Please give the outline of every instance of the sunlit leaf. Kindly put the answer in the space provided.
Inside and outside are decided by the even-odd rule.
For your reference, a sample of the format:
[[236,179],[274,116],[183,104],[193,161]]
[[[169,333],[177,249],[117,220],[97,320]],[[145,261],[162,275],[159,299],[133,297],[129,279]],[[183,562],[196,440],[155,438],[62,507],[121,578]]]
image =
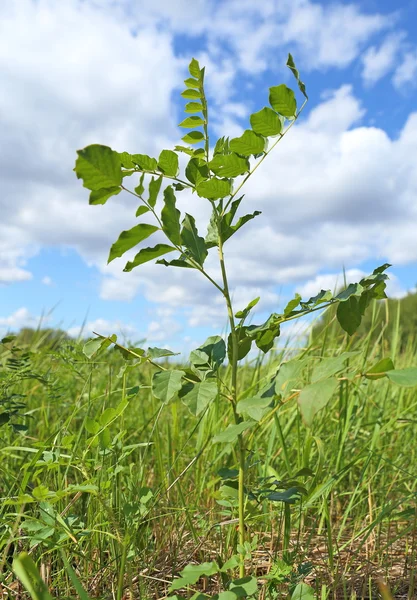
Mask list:
[[146,155],[140,154],[132,154],[131,157],[132,162],[138,166],[141,170],[146,171],[154,172],[157,168],[157,160]]
[[134,247],[142,241],[146,239],[159,229],[158,227],[148,224],[139,224],[128,230],[122,232],[116,242],[111,247],[108,259],[108,263],[121,256],[126,252]]
[[191,89],[187,88],[181,94],[181,95],[184,99],[188,99],[192,100],[197,99],[201,99],[202,97],[201,92],[195,89]]
[[140,265],[150,261],[163,255],[176,250],[176,248],[165,244],[158,244],[154,247],[151,247],[142,249],[135,257],[133,261],[129,261],[124,268],[124,272],[130,272],[134,268]]
[[92,205],[105,204],[108,199],[113,196],[118,195],[122,191],[120,187],[112,187],[110,188],[104,188],[97,190],[91,191],[89,198],[89,204]]
[[157,199],[161,186],[162,181],[162,177],[161,175],[158,179],[154,179],[153,176],[149,184],[149,194],[148,203],[151,207],[155,207],[155,206]]
[[208,253],[204,239],[198,235],[194,217],[186,213],[185,217],[182,223],[181,238],[182,244],[189,250],[191,257],[195,259],[198,264],[203,265]]
[[196,130],[188,132],[185,136],[184,135],[181,139],[186,143],[191,144],[195,144],[200,142],[204,140],[204,136],[203,132]]
[[390,357],[386,357],[379,361],[365,372],[365,377],[369,379],[377,379],[382,378],[386,376],[387,371],[391,371],[395,370],[394,363]]
[[103,145],[93,144],[81,150],[77,151],[78,156],[74,169],[78,178],[83,180],[83,186],[91,190],[98,190],[112,188],[120,186],[122,182],[122,176],[121,163],[119,154],[108,147]]
[[305,85],[300,79],[299,72],[296,67],[293,58],[291,54],[288,55],[287,63],[286,63],[288,67],[289,67],[297,81],[300,91],[302,92],[306,99],[308,99],[308,97],[306,93],[306,89]]
[[296,113],[297,105],[295,96],[293,91],[284,84],[270,88],[269,102],[274,110],[280,114],[286,117],[291,118],[295,117]]
[[406,387],[412,387],[417,386],[417,367],[409,367],[403,369],[387,371],[386,375],[392,382],[398,385]]
[[196,116],[190,116],[192,117],[188,117],[181,122],[178,126],[184,128],[188,128],[192,129],[195,127],[201,126],[205,124],[205,122],[203,118]]
[[244,421],[240,423],[235,425],[230,425],[223,431],[214,436],[213,443],[232,443],[237,439],[240,434],[256,425],[256,421]]
[[204,381],[199,383],[195,383],[192,388],[182,399],[182,401],[188,408],[193,415],[198,416],[216,397],[218,393],[217,383],[214,381]]
[[193,113],[202,112],[203,108],[202,104],[197,102],[190,102],[185,105],[184,112],[187,113]]
[[314,417],[321,409],[325,407],[338,387],[338,381],[334,378],[330,378],[310,384],[302,389],[299,395],[298,402],[303,419],[307,426],[311,426]]
[[176,245],[181,245],[180,224],[180,212],[176,207],[176,198],[171,186],[168,186],[164,191],[164,206],[161,212],[161,218],[163,225],[163,231],[171,242]]
[[264,151],[265,143],[265,139],[251,130],[245,130],[245,132],[238,138],[231,139],[229,145],[231,151],[244,156],[249,156],[253,154],[259,154]]
[[152,394],[164,403],[167,403],[178,393],[182,386],[182,379],[185,374],[183,370],[173,370],[161,371],[154,374],[152,380]]
[[231,193],[231,186],[230,182],[226,179],[221,179],[214,177],[210,179],[201,181],[197,184],[197,194],[201,197],[209,199],[214,199],[223,198],[227,196]]
[[229,154],[216,154],[209,164],[209,169],[219,177],[231,178],[239,176],[249,171],[250,165],[248,160],[234,153]]
[[158,162],[158,167],[165,175],[173,177],[177,176],[179,167],[178,155],[174,152],[170,150],[162,150],[159,157]]
[[264,107],[264,108],[250,116],[250,120],[251,126],[254,132],[265,137],[278,135],[282,129],[282,123],[280,117],[275,111],[268,107]]

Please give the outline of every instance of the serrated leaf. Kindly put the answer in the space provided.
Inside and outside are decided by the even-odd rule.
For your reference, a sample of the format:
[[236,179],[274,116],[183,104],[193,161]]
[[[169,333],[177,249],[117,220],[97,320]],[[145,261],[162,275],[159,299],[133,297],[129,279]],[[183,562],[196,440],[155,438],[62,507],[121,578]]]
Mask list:
[[198,235],[198,231],[196,227],[194,217],[186,213],[185,217],[182,223],[181,238],[182,243],[188,250],[190,254],[195,261],[202,266],[207,256],[208,252],[204,239]]
[[126,252],[134,247],[142,241],[150,237],[155,232],[159,230],[159,228],[153,225],[147,224],[139,224],[128,230],[122,231],[118,239],[111,247],[108,259],[108,264],[116,258],[121,257]]
[[198,183],[196,188],[198,196],[210,199],[216,199],[223,198],[231,194],[231,183],[226,179],[221,179],[214,177],[212,178]]
[[177,154],[171,150],[162,150],[159,157],[158,162],[158,168],[166,175],[171,177],[175,177],[178,173],[179,167],[179,162]]
[[140,265],[150,261],[163,255],[176,250],[176,248],[165,244],[158,244],[154,247],[143,248],[135,257],[133,261],[128,262],[123,270],[125,272],[130,272],[134,268]]
[[188,128],[192,129],[195,127],[203,126],[205,124],[205,120],[203,118],[196,116],[190,116],[192,117],[188,117],[181,122],[178,126],[184,128]]
[[236,177],[250,171],[250,165],[248,159],[242,157],[234,153],[229,154],[216,154],[213,159],[209,163],[209,169],[219,177],[230,178]]
[[213,443],[232,443],[237,439],[240,434],[256,425],[256,421],[244,421],[240,423],[235,425],[230,425],[223,431],[214,436]]
[[163,225],[163,231],[171,242],[176,245],[181,245],[180,222],[180,212],[176,207],[176,198],[171,186],[168,186],[164,191],[164,206],[161,212],[161,218]]
[[301,414],[306,425],[311,426],[314,417],[321,409],[325,407],[338,387],[338,381],[334,378],[318,381],[303,388],[299,395],[298,402]]
[[369,379],[377,379],[382,378],[386,376],[386,372],[389,371],[395,370],[394,364],[391,358],[387,357],[378,362],[365,372],[365,377]]
[[210,381],[204,381],[199,383],[195,383],[192,388],[182,399],[182,401],[188,408],[193,415],[198,416],[216,397],[218,393],[218,390],[216,382]]
[[189,72],[191,76],[199,80],[201,77],[201,71],[199,63],[195,58],[192,58],[192,59],[189,65]]
[[417,367],[409,367],[403,369],[387,371],[386,375],[392,382],[398,385],[406,387],[412,387],[417,386]]
[[97,190],[91,191],[89,198],[89,204],[92,205],[105,204],[108,199],[113,196],[118,195],[122,191],[120,187],[112,187],[110,188],[104,188]]
[[265,139],[251,130],[245,130],[241,137],[230,139],[229,146],[231,151],[244,156],[248,156],[262,153],[264,151],[265,143]]
[[339,323],[343,329],[345,331],[350,335],[354,334],[361,324],[362,316],[361,306],[357,297],[352,295],[346,300],[338,304],[336,315]]
[[203,108],[203,104],[196,102],[190,102],[185,105],[184,112],[187,113],[193,113],[202,112]]
[[305,85],[300,79],[299,72],[296,67],[293,58],[291,54],[289,52],[288,57],[286,65],[289,67],[297,81],[299,89],[305,97],[307,100],[308,98],[306,91]]
[[195,89],[191,89],[187,88],[181,94],[181,95],[184,99],[188,99],[192,100],[197,99],[201,99],[202,97],[201,92]]
[[251,126],[254,132],[265,137],[278,135],[282,129],[282,123],[280,118],[275,111],[268,107],[264,107],[264,108],[250,116],[250,120]]
[[157,160],[146,155],[140,154],[132,154],[131,157],[132,162],[138,166],[141,170],[146,171],[154,172],[157,168]]
[[296,113],[297,105],[295,96],[293,90],[289,88],[284,84],[270,88],[269,102],[274,110],[283,116],[290,118],[295,117]]
[[203,132],[196,130],[188,132],[185,136],[184,135],[181,139],[186,143],[191,144],[195,144],[200,142],[205,139],[204,136]]
[[77,151],[78,156],[74,170],[78,179],[83,179],[83,186],[91,190],[98,190],[112,188],[120,186],[122,182],[122,176],[121,163],[119,154],[108,147],[96,144],[93,144],[81,150]]
[[149,193],[148,204],[153,208],[154,208],[156,203],[159,192],[161,187],[163,177],[161,175],[158,179],[154,179],[153,176],[149,184]]
[[164,403],[167,403],[178,393],[182,386],[182,379],[186,372],[179,370],[168,370],[166,371],[161,371],[154,374],[152,380],[152,394]]

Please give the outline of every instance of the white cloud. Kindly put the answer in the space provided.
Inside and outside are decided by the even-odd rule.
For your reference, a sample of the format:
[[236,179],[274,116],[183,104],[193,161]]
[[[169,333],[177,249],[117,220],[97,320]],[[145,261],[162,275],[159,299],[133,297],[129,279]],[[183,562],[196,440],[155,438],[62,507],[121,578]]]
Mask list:
[[405,36],[404,32],[388,35],[379,47],[373,46],[368,49],[363,56],[362,60],[363,66],[362,77],[366,85],[373,85],[380,79],[389,73],[394,66],[398,54]]
[[402,63],[396,68],[393,78],[393,82],[396,87],[400,89],[407,85],[415,86],[417,77],[417,49],[405,53]]
[[47,276],[44,276],[41,281],[43,285],[49,286],[53,285],[53,281],[51,277]]
[[46,317],[35,316],[25,307],[21,307],[7,317],[0,317],[0,331],[17,332],[22,328],[26,327],[31,328],[35,328],[49,319]]

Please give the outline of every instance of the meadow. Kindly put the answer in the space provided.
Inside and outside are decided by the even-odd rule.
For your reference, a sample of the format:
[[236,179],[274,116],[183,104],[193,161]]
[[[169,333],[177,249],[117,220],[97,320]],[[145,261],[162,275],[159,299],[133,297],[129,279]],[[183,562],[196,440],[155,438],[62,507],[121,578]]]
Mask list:
[[[154,367],[126,364],[118,351],[108,349],[90,360],[84,355],[82,342],[65,341],[51,349],[40,333],[27,345],[20,346],[17,338],[1,345],[2,402],[16,402],[16,414],[1,429],[1,487],[0,548],[3,597],[20,598],[23,589],[12,571],[12,556],[25,549],[35,561],[54,598],[67,598],[76,596],[68,565],[91,598],[162,598],[184,565],[214,560],[223,565],[236,551],[238,517],[234,471],[238,460],[234,444],[216,445],[211,441],[230,419],[231,407],[221,396],[196,418],[179,399],[164,405],[150,393]],[[306,581],[320,598],[375,598],[379,577],[388,583],[394,597],[415,598],[417,461],[415,440],[417,400],[414,389],[394,386],[386,378],[357,380],[348,375],[358,367],[362,371],[389,354],[399,367],[415,363],[417,340],[410,338],[406,347],[398,348],[398,319],[394,316],[383,328],[377,318],[366,337],[342,335],[329,324],[303,348],[292,342],[267,357],[247,362],[241,371],[242,386],[261,388],[283,361],[302,357],[308,360],[295,386],[278,402],[271,418],[258,421],[257,435],[252,430],[244,437],[248,455],[248,487],[269,476],[283,482],[283,488],[294,487],[295,478],[304,492],[290,502],[248,502],[246,563],[261,580],[264,598],[285,598],[298,582]],[[305,427],[295,393],[309,382],[313,364],[346,351],[357,351],[338,375],[340,384],[329,405],[315,416],[312,428]],[[216,593],[226,573],[204,578],[195,588],[206,594]],[[227,382],[230,367],[225,367],[219,378]],[[374,307],[374,315],[384,307]]]

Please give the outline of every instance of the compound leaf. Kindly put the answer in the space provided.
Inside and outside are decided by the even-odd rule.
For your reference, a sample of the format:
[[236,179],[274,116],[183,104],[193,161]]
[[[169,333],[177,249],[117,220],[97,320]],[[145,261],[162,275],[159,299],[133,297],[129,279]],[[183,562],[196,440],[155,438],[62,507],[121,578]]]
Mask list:
[[274,110],[280,114],[286,117],[291,118],[295,117],[297,105],[295,96],[293,90],[289,88],[284,84],[270,88],[269,102]]
[[98,190],[112,188],[120,186],[122,182],[122,175],[121,162],[119,153],[114,151],[110,147],[94,144],[76,152],[78,155],[74,169],[78,179],[83,179],[83,186],[91,190]]
[[121,256],[126,252],[151,235],[160,228],[149,224],[139,224],[128,230],[122,231],[118,239],[111,247],[108,259],[108,263]]
[[125,272],[130,272],[134,268],[140,265],[150,261],[163,255],[176,250],[176,248],[165,244],[158,244],[154,247],[143,248],[135,257],[133,261],[128,262],[123,270]]

